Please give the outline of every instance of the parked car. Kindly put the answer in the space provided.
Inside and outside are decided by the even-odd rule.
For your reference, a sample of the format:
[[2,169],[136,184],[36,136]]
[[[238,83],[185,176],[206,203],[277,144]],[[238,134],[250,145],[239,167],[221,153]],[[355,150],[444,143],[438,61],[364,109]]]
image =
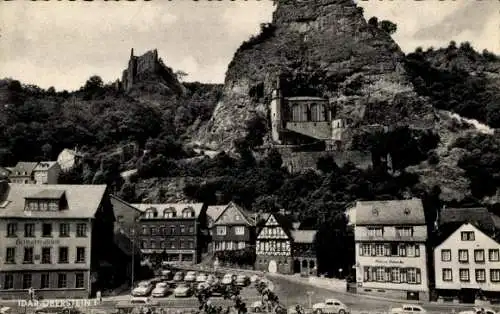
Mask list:
[[202,273],[201,273],[199,274],[198,274],[196,278],[196,282],[197,282],[201,283],[206,281],[207,279],[208,278],[206,274]]
[[326,299],[325,302],[313,304],[313,312],[319,314],[329,314],[333,313],[338,314],[346,314],[350,313],[350,312],[347,306],[340,301],[335,299]]
[[187,297],[191,296],[192,292],[192,291],[191,287],[185,284],[180,284],[174,289],[174,293],[173,291],[175,297]]
[[161,283],[157,283],[155,287],[152,291],[151,296],[154,297],[164,297],[168,294],[169,290],[169,288],[168,283],[164,282],[159,282]]
[[210,285],[213,285],[219,282],[219,280],[215,275],[211,274],[210,273],[207,277],[206,281],[205,282]]
[[476,307],[471,310],[458,312],[460,313],[458,314],[499,314],[493,310],[489,308],[486,308]]
[[184,276],[184,281],[187,282],[192,282],[196,281],[196,272],[194,271],[188,271],[186,274],[185,278]]
[[256,283],[256,282],[260,281],[261,277],[260,279],[260,276],[256,275],[252,275],[250,278],[250,282],[252,283]]
[[203,290],[210,289],[211,285],[206,282],[201,282],[197,285],[196,289],[199,291]]
[[155,287],[148,281],[141,281],[143,282],[139,282],[138,286],[132,290],[132,296],[137,297],[145,297],[149,295],[153,289]]
[[170,270],[161,270],[161,276],[162,280],[172,280],[173,276],[173,272]]
[[184,280],[184,273],[179,271],[180,272],[175,273],[173,280],[175,282],[180,282]]
[[235,281],[235,283],[237,286],[241,286],[245,287],[249,285],[250,284],[250,280],[248,276],[241,274],[242,275],[238,275]]
[[221,282],[221,283],[225,285],[229,285],[233,283],[236,278],[234,277],[236,276],[230,273],[226,274],[225,274]]
[[130,303],[133,304],[153,305],[158,305],[158,302],[154,301],[147,297],[134,297],[134,296],[130,299]]
[[393,314],[412,314],[419,313],[423,314],[428,312],[427,311],[419,305],[409,304],[405,304],[400,307],[391,309],[390,313]]

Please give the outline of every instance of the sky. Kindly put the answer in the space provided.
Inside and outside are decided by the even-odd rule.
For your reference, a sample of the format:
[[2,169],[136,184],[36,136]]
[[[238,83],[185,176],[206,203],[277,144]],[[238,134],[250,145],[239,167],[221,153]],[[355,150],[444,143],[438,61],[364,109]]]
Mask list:
[[[96,0],[92,2],[78,1],[36,1],[13,0],[0,2],[0,78],[10,77],[26,84],[35,84],[43,88],[53,86],[58,90],[77,90],[91,75],[100,75],[105,82],[116,81],[126,67],[131,47],[139,55],[156,47],[160,56],[169,67],[189,73],[185,81],[197,81],[209,83],[222,83],[229,63],[240,44],[259,31],[260,23],[270,22],[274,8],[271,0],[253,0],[219,1],[161,0],[126,2]],[[372,16],[393,21],[399,26],[393,37],[405,52],[410,52],[419,46],[426,48],[432,46],[436,48],[445,46],[452,40],[458,42],[469,41],[479,51],[485,49],[500,54],[500,6],[498,0],[430,0],[422,1],[408,0],[384,1],[371,0],[357,2],[363,8],[367,19]]]

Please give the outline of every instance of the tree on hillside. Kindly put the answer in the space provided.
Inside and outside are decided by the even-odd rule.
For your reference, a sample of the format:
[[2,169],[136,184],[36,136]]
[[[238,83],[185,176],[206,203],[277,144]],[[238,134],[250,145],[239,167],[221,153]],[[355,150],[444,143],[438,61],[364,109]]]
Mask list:
[[383,20],[378,25],[380,29],[384,31],[390,35],[394,34],[397,30],[397,25],[394,23],[388,20]]

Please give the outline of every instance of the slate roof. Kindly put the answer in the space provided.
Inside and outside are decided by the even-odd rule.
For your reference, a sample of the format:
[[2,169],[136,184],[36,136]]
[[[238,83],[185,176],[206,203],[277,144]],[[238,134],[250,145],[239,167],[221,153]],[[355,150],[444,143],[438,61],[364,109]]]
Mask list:
[[[21,184],[9,183],[9,188],[6,197],[1,201],[9,201],[5,207],[0,208],[0,217],[26,218],[94,218],[95,214],[101,203],[106,191],[106,185],[47,185]],[[59,211],[33,211],[25,212],[25,198],[32,198],[38,195],[47,196],[54,196],[59,195],[63,190],[68,204],[68,209]]]
[[461,224],[467,222],[479,224],[489,229],[495,227],[494,222],[492,216],[486,208],[480,207],[474,208],[445,208],[441,210],[440,215],[439,224],[442,225],[453,223]]
[[46,171],[50,169],[54,166],[58,164],[57,161],[41,161],[43,162],[39,162],[34,169],[34,171]]
[[416,198],[403,200],[371,201],[357,201],[354,208],[356,218],[355,219],[357,225],[424,225],[426,224],[424,211],[422,201]]
[[56,190],[57,189],[44,189],[32,195],[27,196],[24,198],[29,199],[60,199],[65,193],[65,191],[60,189]]
[[138,204],[130,204],[145,214],[147,209],[154,208],[158,213],[158,217],[155,219],[163,218],[163,213],[165,209],[174,209],[176,213],[176,218],[182,218],[182,211],[187,208],[191,207],[195,213],[195,218],[199,217],[204,204],[202,203],[171,203],[155,204],[142,203]]
[[293,238],[291,232],[293,229],[293,219],[289,215],[285,215],[278,213],[274,213],[271,215],[269,215],[268,220],[273,216],[274,216],[277,222],[282,228],[285,233],[289,238]]
[[317,230],[293,230],[291,232],[294,242],[299,243],[305,243],[309,244],[314,242],[314,239],[317,232]]
[[215,222],[217,219],[223,212],[227,206],[228,205],[212,205],[214,206],[209,206],[207,207],[207,211],[206,213],[208,217],[213,221],[211,222]]
[[[33,171],[38,164],[37,162],[18,162],[14,168],[12,170],[11,175],[12,177],[21,176],[31,175]],[[26,172],[27,174],[24,173]]]
[[237,209],[241,214],[248,224],[253,225],[255,224],[255,220],[253,218],[253,213],[247,211],[237,204],[231,201],[231,202],[226,205],[225,206],[223,210],[218,216],[216,220],[214,220],[214,224],[226,225],[235,224],[242,224],[239,222],[233,222],[221,221],[219,222],[218,220],[228,208],[233,207]]

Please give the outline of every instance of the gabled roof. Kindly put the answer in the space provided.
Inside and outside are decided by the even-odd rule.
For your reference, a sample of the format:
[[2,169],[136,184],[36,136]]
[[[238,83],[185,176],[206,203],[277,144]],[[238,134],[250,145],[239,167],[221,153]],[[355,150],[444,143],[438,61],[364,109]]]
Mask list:
[[422,201],[416,198],[403,200],[371,201],[357,201],[354,208],[356,225],[424,225],[426,224],[424,211]]
[[313,243],[316,235],[317,234],[317,230],[294,230],[290,232],[292,233],[291,234],[295,243],[307,243],[305,244]]
[[209,218],[214,222],[215,222],[225,209],[226,209],[227,205],[213,205],[207,207],[207,211],[206,213]]
[[145,213],[148,209],[152,209],[156,210],[158,214],[158,218],[163,218],[163,213],[166,209],[173,210],[176,214],[176,218],[182,218],[182,213],[184,209],[192,208],[195,214],[193,218],[197,218],[200,214],[204,204],[202,203],[171,203],[155,204],[142,203],[138,204],[130,204],[143,213]]
[[29,199],[55,199],[53,200],[60,199],[65,194],[65,190],[48,189],[44,189],[32,195],[29,195],[24,198]]
[[34,169],[34,171],[46,171],[57,165],[58,165],[57,161],[41,161],[43,162],[39,162]]
[[468,222],[480,225],[487,229],[491,229],[495,228],[495,224],[491,213],[489,213],[487,209],[483,207],[477,207],[475,208],[443,208],[440,213],[439,225],[442,226],[448,224],[460,224]]
[[118,204],[122,206],[124,206],[128,208],[136,214],[137,216],[141,214],[142,212],[136,207],[120,198],[114,195],[110,194],[110,200],[114,207]]
[[229,204],[227,204],[223,210],[218,216],[216,220],[214,220],[214,225],[217,224],[229,225],[232,224],[240,224],[239,222],[231,221],[220,221],[221,217],[223,217],[225,212],[229,210],[231,208],[236,209],[241,215],[243,219],[248,225],[252,225],[254,224],[254,220],[249,217],[251,214],[243,209],[242,207],[235,203],[231,201]]
[[18,162],[14,168],[12,169],[11,176],[26,176],[25,172],[27,175],[31,175],[38,163],[36,162]]
[[466,222],[462,224],[452,232],[446,235],[446,237],[440,237],[441,241],[439,241],[439,245],[438,245],[434,248],[434,252],[435,251],[447,241],[455,234],[459,232],[464,229],[464,228],[469,226],[473,228],[477,232],[481,233],[492,241],[497,243],[500,247],[500,243],[499,243],[490,235],[477,226],[471,223]]
[[[94,218],[107,189],[106,185],[47,185],[21,184],[9,183],[9,188],[6,196],[3,201],[9,201],[6,206],[0,209],[0,217],[23,218]],[[68,210],[54,211],[33,211],[25,212],[25,199],[35,197],[38,195],[58,195],[64,190],[68,206]]]
[[288,238],[293,239],[291,232],[293,229],[293,220],[290,216],[281,214],[279,213],[271,213],[267,219],[264,225],[264,227],[268,225],[270,220],[273,218],[275,219],[277,223],[282,229],[288,237]]

